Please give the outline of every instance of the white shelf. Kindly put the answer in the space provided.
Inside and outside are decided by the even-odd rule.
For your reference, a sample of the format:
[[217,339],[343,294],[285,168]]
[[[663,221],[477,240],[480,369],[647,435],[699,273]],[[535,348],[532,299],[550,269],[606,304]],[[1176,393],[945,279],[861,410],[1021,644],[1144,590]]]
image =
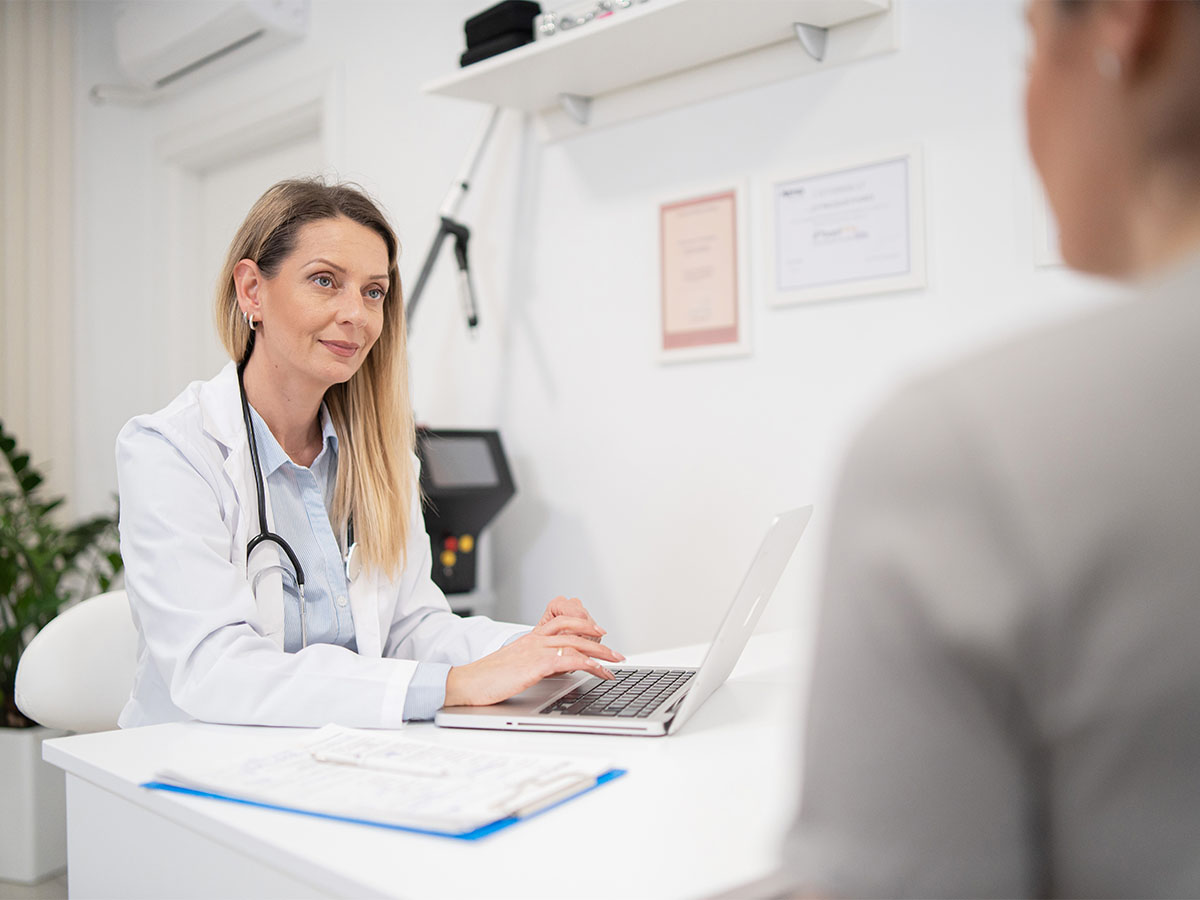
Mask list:
[[[559,107],[561,94],[597,100],[629,93],[632,89],[718,63],[743,58],[780,45],[795,51],[796,74],[822,64],[807,58],[796,37],[795,22],[831,29],[828,56],[837,56],[837,34],[849,24],[868,18],[890,18],[890,0],[652,0],[646,3],[475,64],[426,85],[425,92],[541,114]],[[895,44],[889,29],[889,48]],[[872,44],[868,52],[879,52]]]

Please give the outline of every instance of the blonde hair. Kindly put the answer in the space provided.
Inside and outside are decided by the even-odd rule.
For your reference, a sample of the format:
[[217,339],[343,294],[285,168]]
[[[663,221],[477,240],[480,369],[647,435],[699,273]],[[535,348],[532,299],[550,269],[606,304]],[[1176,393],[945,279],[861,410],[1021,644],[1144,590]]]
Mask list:
[[232,240],[218,284],[215,308],[218,335],[233,361],[239,361],[247,352],[251,332],[239,309],[233,271],[242,258],[255,262],[265,278],[272,279],[293,250],[300,230],[309,223],[343,216],[378,233],[387,247],[389,285],[383,305],[384,315],[381,334],[357,372],[347,382],[329,387],[324,399],[340,442],[332,517],[338,530],[353,516],[355,536],[364,566],[374,566],[394,575],[405,565],[411,508],[417,494],[414,459],[415,429],[409,394],[404,306],[397,264],[398,242],[383,212],[357,185],[330,184],[315,180],[283,180],[266,191],[254,205]]

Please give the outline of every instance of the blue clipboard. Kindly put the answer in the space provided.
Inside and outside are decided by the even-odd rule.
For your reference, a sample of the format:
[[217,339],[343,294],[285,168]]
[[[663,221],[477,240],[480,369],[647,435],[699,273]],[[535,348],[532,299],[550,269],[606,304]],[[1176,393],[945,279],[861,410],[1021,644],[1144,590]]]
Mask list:
[[533,818],[585,794],[626,774],[628,770],[613,768],[599,775],[594,783],[523,816],[509,816],[465,832],[451,832],[398,825],[371,820],[323,813],[301,808],[278,805],[245,799],[234,796],[197,790],[157,781],[144,782],[140,786],[147,789],[220,800],[238,804],[304,815],[312,817],[406,832],[470,841],[479,840],[520,822]]

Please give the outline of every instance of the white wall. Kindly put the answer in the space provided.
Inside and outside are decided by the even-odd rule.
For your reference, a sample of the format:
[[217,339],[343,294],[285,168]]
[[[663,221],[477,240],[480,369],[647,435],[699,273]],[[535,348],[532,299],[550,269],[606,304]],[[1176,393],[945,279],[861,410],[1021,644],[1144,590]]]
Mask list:
[[[444,427],[501,427],[520,491],[488,532],[503,617],[529,619],[557,592],[579,594],[626,652],[707,638],[772,512],[815,499],[824,503],[847,430],[901,377],[1013,330],[1085,307],[1108,291],[1065,272],[1032,265],[1032,175],[1024,152],[1020,108],[1024,36],[1019,3],[900,0],[900,51],[543,146],[519,114],[506,112],[462,216],[473,226],[473,266],[482,301],[480,334],[468,337],[458,309],[449,254],[439,264],[414,323],[413,389],[419,420]],[[170,348],[158,345],[156,292],[139,249],[153,244],[153,147],[158,137],[313,72],[330,73],[328,157],[336,173],[361,181],[387,205],[406,248],[402,274],[411,286],[433,231],[438,206],[486,110],[473,104],[424,96],[419,85],[455,67],[463,19],[486,5],[480,0],[421,0],[384,4],[314,0],[312,36],[303,44],[156,108],[94,108],[81,99],[91,83],[112,79],[111,4],[81,4],[78,107],[80,242],[76,465],[81,507],[102,506],[114,485],[111,441],[127,416],[160,406],[182,387],[158,377]],[[929,286],[919,291],[802,307],[769,309],[760,289],[752,300],[753,355],[745,359],[667,366],[657,363],[656,202],[692,185],[736,175],[755,179],[779,168],[900,143],[917,142],[924,148]],[[825,519],[819,515],[767,618],[778,625],[807,607]]]

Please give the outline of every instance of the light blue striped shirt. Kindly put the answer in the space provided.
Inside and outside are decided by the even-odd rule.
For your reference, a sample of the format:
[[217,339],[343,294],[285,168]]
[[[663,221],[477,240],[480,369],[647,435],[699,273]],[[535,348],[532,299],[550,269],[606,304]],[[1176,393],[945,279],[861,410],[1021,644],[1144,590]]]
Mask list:
[[[331,522],[337,466],[338,438],[324,404],[320,411],[323,447],[310,467],[300,466],[289,458],[255,409],[250,408],[262,473],[269,490],[274,529],[293,549],[305,573],[306,626],[308,643],[335,644],[356,652],[355,629],[349,601],[349,589],[344,562]],[[418,663],[408,690],[402,715],[404,719],[429,719],[444,704],[446,680],[450,666],[438,663]],[[288,653],[301,650],[300,600],[292,567],[284,559],[284,648]]]

